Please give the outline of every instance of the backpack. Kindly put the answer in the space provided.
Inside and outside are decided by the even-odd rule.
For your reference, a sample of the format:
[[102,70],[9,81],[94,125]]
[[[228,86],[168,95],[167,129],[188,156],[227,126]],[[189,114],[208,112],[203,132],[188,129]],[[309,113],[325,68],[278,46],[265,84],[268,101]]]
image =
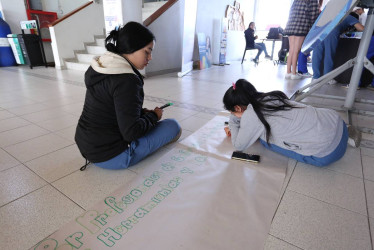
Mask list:
[[283,36],[282,39],[282,43],[281,48],[278,53],[278,61],[279,63],[286,64],[287,62],[287,57],[289,49],[289,41],[287,36]]
[[276,27],[278,28],[270,28],[269,32],[267,36],[267,39],[279,39],[282,34],[283,36],[283,29],[280,27]]
[[278,53],[278,62],[282,64],[287,64],[288,50],[280,50]]

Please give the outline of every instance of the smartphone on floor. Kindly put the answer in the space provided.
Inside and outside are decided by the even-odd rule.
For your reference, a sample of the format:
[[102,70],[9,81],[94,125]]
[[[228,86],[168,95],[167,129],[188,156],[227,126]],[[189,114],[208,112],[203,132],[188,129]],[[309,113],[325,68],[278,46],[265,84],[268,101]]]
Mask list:
[[236,160],[240,160],[249,162],[258,163],[260,160],[260,156],[258,155],[249,154],[237,151],[234,151],[231,158]]

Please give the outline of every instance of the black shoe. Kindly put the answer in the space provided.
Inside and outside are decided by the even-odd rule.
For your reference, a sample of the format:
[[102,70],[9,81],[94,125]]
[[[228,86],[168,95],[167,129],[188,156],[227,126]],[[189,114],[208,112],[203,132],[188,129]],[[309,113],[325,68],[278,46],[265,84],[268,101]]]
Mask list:
[[267,55],[264,57],[267,59],[271,59],[271,56]]
[[253,62],[257,64],[258,64],[259,60],[257,59],[252,59]]

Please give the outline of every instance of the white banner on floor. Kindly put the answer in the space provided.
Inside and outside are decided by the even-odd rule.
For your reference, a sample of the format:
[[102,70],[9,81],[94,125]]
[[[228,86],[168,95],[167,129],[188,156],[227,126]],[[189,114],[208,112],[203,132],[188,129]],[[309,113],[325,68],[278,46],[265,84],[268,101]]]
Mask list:
[[[225,137],[223,130],[223,121],[228,118],[217,116],[203,127],[142,172],[132,182],[121,187],[106,197],[91,209],[87,211],[38,244],[34,249],[171,249],[262,249],[270,228],[271,220],[277,206],[288,160],[278,155],[262,155],[263,161],[256,165],[233,160],[226,158],[232,151],[231,144]],[[204,152],[204,147],[208,145],[210,140],[217,140],[221,143],[216,150],[210,153]],[[192,142],[193,146],[185,145]],[[257,152],[263,152],[260,148]]]

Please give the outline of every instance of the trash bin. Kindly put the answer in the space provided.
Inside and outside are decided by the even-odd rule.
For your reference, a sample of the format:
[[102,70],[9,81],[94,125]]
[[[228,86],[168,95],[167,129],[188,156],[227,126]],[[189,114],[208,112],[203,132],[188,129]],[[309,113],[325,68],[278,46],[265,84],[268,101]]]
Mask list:
[[16,61],[13,54],[11,47],[7,38],[7,35],[11,33],[11,31],[9,26],[1,17],[0,19],[0,67],[2,66],[6,67],[7,66],[12,66],[16,65]]

